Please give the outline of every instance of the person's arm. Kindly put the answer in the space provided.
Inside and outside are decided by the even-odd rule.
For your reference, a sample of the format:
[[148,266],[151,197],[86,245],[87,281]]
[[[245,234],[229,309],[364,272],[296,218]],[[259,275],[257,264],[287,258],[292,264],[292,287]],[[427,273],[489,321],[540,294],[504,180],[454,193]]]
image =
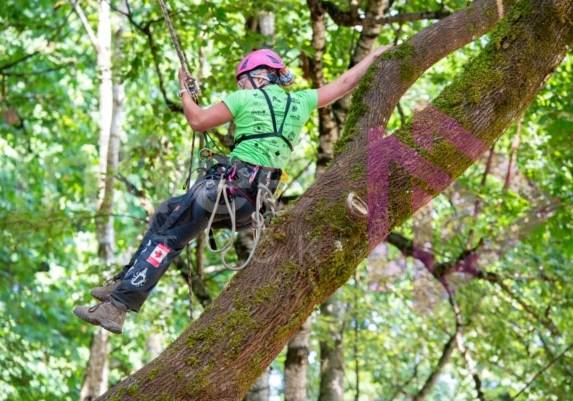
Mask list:
[[317,89],[318,99],[318,108],[324,107],[344,96],[355,88],[368,69],[381,54],[392,47],[391,45],[384,45],[379,47],[367,56],[357,64],[347,71],[334,81],[324,86]]
[[[185,116],[192,129],[197,132],[203,132],[231,121],[233,118],[232,114],[224,103],[220,103],[210,107],[203,109],[196,104],[188,92],[183,92],[181,96]],[[179,73],[180,88],[184,88],[185,76],[185,72],[181,71]]]

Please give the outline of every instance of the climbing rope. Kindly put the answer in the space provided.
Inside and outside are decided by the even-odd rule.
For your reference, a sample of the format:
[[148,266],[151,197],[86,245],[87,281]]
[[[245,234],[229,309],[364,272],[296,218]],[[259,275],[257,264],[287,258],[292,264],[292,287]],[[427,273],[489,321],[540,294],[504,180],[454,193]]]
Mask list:
[[188,63],[184,53],[181,49],[178,38],[168,13],[167,8],[163,0],[159,0],[160,6],[162,10],[163,16],[169,29],[170,35],[181,65],[181,66],[189,80],[185,82],[186,88],[194,101],[198,104],[198,98],[200,94],[200,89],[196,80],[192,76],[190,72],[188,67]]
[[[182,68],[185,73],[186,80],[184,81],[185,89],[190,95],[195,103],[199,104],[200,89],[196,79],[192,75],[189,70],[187,60],[184,53],[181,49],[178,38],[168,13],[167,8],[163,0],[159,0],[164,19],[169,29],[170,35]],[[189,243],[186,248],[188,272],[189,306],[190,319],[193,320],[193,304],[192,300],[193,296],[192,279],[193,281],[191,263],[190,248]],[[188,171],[183,190],[190,190],[190,183],[193,170],[193,164],[195,148],[195,143],[196,137],[195,132],[193,132],[189,163]]]
[[[188,67],[187,59],[179,44],[179,41],[173,25],[170,19],[167,8],[163,0],[158,0],[163,14],[164,19],[169,30],[172,42],[174,46],[182,68],[185,73],[186,80],[184,81],[185,89],[190,95],[195,103],[199,104],[200,89],[197,80],[192,75]],[[187,177],[183,189],[188,190],[190,187],[191,176],[193,171],[193,164],[195,148],[195,132],[193,135],[190,155],[190,159]]]
[[[230,270],[239,271],[246,267],[250,262],[254,254],[261,237],[262,232],[266,227],[267,222],[277,215],[275,207],[275,203],[273,195],[267,186],[263,184],[259,184],[256,198],[256,210],[252,213],[253,237],[253,245],[245,262],[239,266],[234,266],[227,263],[226,258],[226,254],[232,249],[236,230],[235,203],[230,203],[227,193],[228,186],[226,178],[221,177],[217,190],[217,195],[214,208],[208,223],[207,231],[210,231],[222,195],[225,202],[226,207],[231,220],[231,231],[229,239],[225,245],[219,249],[213,249],[210,243],[207,245],[210,251],[216,254],[221,254],[221,259],[223,266]],[[266,216],[261,213],[260,210],[267,210]]]

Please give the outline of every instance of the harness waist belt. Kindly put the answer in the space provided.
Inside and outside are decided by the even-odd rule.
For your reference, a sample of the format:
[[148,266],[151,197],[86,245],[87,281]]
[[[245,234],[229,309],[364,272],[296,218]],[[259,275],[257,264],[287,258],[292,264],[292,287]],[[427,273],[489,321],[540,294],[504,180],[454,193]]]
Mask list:
[[250,163],[246,162],[244,162],[246,165],[257,168],[260,170],[274,172],[282,172],[282,170],[278,168],[263,166]]
[[242,142],[246,140],[261,139],[261,138],[276,137],[280,138],[285,141],[285,142],[291,151],[292,152],[293,151],[293,147],[291,142],[285,137],[281,134],[277,133],[264,133],[262,134],[244,135],[239,138],[235,140],[235,146],[237,146]]
[[258,165],[253,163],[248,162],[238,159],[234,159],[235,167],[237,168],[241,168],[240,164],[241,165],[246,166],[250,168],[254,168],[258,170],[265,171],[267,171],[275,173],[282,173],[282,170],[278,168],[267,166]]

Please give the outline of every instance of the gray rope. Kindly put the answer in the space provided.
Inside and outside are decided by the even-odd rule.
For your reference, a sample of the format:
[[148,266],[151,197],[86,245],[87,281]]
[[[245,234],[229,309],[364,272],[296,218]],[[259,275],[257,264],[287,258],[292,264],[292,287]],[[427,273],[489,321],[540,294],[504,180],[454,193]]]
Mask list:
[[216,254],[221,254],[221,261],[225,268],[236,271],[244,269],[250,262],[254,254],[261,237],[262,232],[265,228],[266,224],[265,216],[259,212],[263,206],[270,211],[270,215],[269,220],[276,216],[275,204],[272,192],[263,184],[259,184],[257,192],[256,203],[256,210],[252,214],[252,221],[254,234],[253,245],[246,261],[241,266],[233,266],[228,264],[226,260],[226,255],[232,247],[236,231],[235,202],[231,205],[228,198],[227,191],[228,186],[225,178],[221,178],[217,190],[217,196],[214,208],[208,223],[207,231],[211,230],[212,225],[222,194],[231,220],[231,234],[229,240],[221,249],[212,249],[210,244],[207,245],[210,251]]

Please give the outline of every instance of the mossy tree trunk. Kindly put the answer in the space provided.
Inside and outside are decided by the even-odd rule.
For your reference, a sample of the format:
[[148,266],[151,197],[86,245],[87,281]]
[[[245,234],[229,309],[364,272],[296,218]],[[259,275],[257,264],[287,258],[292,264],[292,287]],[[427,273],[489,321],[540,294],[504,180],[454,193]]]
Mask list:
[[[569,0],[527,0],[518,3],[497,27],[488,46],[440,96],[414,119],[431,127],[429,138],[407,129],[384,138],[382,129],[401,96],[423,71],[451,52],[489,30],[509,2],[479,1],[423,31],[378,61],[355,94],[345,132],[338,144],[338,153],[332,165],[294,206],[269,228],[250,266],[238,274],[203,315],[155,360],[107,392],[100,400],[239,400],[316,307],[347,281],[360,261],[395,227],[462,173],[503,134],[504,130],[524,111],[561,61],[573,41],[573,6]],[[361,218],[360,209],[352,206],[347,210],[347,197],[351,193],[369,203],[368,218]],[[405,155],[414,157],[406,160],[400,159]]]

